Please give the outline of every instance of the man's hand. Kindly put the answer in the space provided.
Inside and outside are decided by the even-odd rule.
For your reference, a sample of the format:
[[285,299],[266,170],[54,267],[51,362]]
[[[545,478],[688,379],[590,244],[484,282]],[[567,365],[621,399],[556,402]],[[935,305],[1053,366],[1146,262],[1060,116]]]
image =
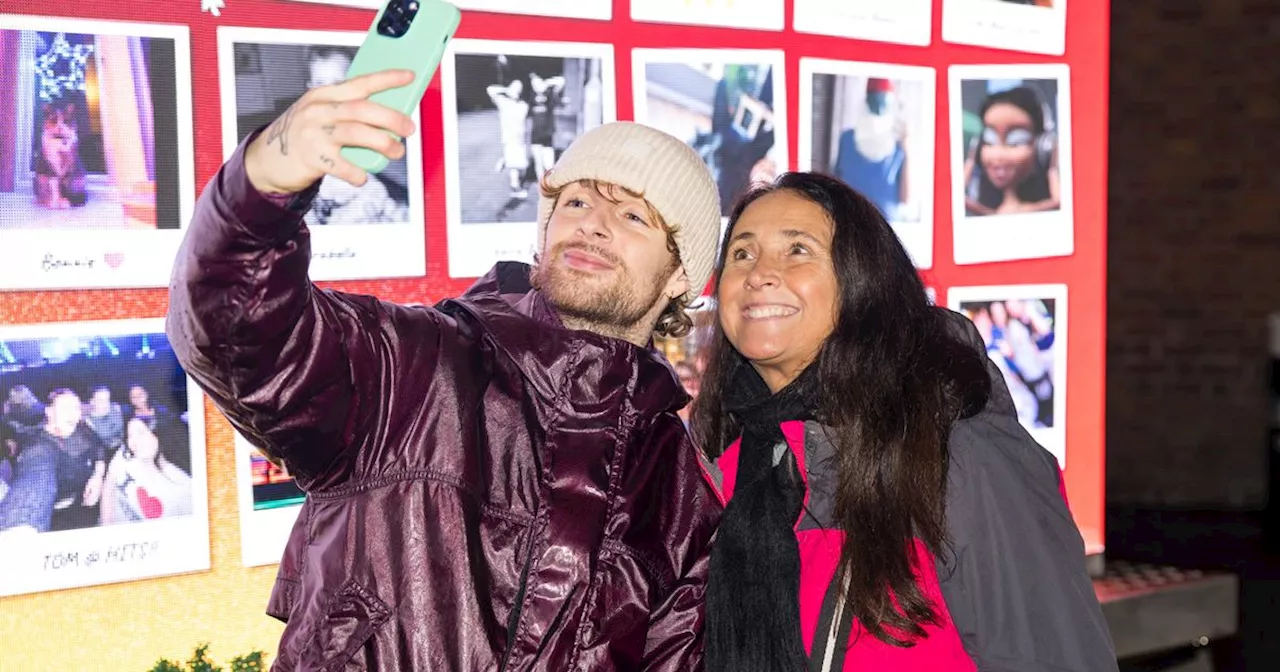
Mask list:
[[374,93],[407,85],[413,80],[412,70],[388,70],[361,76],[338,84],[310,89],[250,144],[245,153],[245,170],[250,181],[258,190],[269,193],[295,193],[306,189],[326,175],[331,175],[356,186],[362,186],[369,178],[364,171],[343,159],[338,152],[345,146],[371,149],[395,161],[405,154],[404,144],[392,136],[408,137],[414,133],[414,125],[409,116],[366,99]]
[[95,473],[86,483],[83,493],[82,501],[84,506],[91,507],[97,504],[102,493],[104,474],[99,474]]

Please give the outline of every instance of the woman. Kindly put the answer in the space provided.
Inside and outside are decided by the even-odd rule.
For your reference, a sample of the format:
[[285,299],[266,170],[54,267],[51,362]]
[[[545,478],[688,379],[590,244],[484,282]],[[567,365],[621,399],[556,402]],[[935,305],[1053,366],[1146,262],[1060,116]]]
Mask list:
[[1117,669],[1110,638],[1084,566],[1084,545],[1064,502],[1056,461],[1018,425],[1009,396],[972,325],[957,314],[932,306],[907,254],[873,204],[839,180],[815,174],[791,173],[749,193],[733,211],[721,255],[716,290],[720,320],[693,417],[694,434],[718,458],[707,463],[709,476],[727,503],[711,557],[707,596],[706,659],[709,672],[829,670],[1088,672]]
[[107,471],[101,514],[101,525],[108,525],[187,515],[192,512],[192,481],[189,475],[168,461],[161,452],[158,438],[142,418],[134,418],[129,421],[126,428],[126,443],[112,459]]
[[978,216],[1051,211],[1060,209],[1060,182],[1057,147],[1054,141],[1052,113],[1036,91],[1028,87],[1022,86],[989,95],[982,105],[979,116],[983,125],[965,165],[966,213],[970,216]]

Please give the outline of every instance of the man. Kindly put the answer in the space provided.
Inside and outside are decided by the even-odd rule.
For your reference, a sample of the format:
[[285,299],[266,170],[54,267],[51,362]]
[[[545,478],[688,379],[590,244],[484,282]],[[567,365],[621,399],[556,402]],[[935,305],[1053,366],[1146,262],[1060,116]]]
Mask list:
[[117,403],[113,402],[110,389],[105,386],[97,386],[92,390],[89,402],[85,411],[85,422],[94,432],[105,445],[109,451],[113,451],[124,443],[124,417],[122,407]]
[[882,78],[867,78],[865,104],[856,114],[853,126],[841,132],[833,173],[842,180],[863,193],[877,206],[888,221],[897,222],[909,219],[903,207],[907,203],[908,195],[906,164],[905,125],[898,112],[898,107],[892,81]]
[[82,402],[77,393],[61,387],[50,393],[45,411],[46,423],[41,429],[32,431],[18,441],[19,450],[14,470],[14,480],[4,500],[0,502],[0,530],[18,528],[43,532],[51,530],[54,510],[67,510],[66,526],[73,529],[95,527],[98,523],[96,508],[101,495],[106,469],[105,446],[93,431],[82,422],[83,414]]
[[285,465],[308,495],[282,560],[268,612],[287,622],[274,669],[483,670],[700,670],[703,604],[709,545],[720,510],[676,411],[688,400],[667,362],[649,346],[654,330],[679,335],[689,324],[681,306],[700,293],[711,272],[720,218],[715,184],[692,150],[676,139],[638,124],[607,124],[580,137],[543,181],[537,268],[502,262],[463,296],[427,309],[320,289],[307,280],[309,245],[302,219],[318,180],[327,175],[360,184],[367,176],[340,158],[340,146],[364,146],[396,159],[414,128],[408,117],[364,100],[373,92],[409,84],[413,74],[392,70],[313,90],[266,130],[247,139],[205,189],[176,264],[166,331],[182,363],[238,430],[268,457]]
[[[96,507],[101,494],[106,466],[105,446],[83,421],[83,403],[79,395],[69,389],[61,388],[50,393],[46,409],[47,421],[43,432],[36,435],[35,441],[46,443],[58,449],[59,462],[58,473],[58,501],[54,508],[63,508],[74,505],[91,508]],[[82,525],[88,527],[96,525],[95,520]]]

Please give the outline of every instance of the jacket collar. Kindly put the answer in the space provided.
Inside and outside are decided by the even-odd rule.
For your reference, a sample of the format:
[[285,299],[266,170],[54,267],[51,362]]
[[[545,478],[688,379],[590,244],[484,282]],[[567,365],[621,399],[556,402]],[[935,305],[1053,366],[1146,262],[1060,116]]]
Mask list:
[[642,348],[626,341],[586,331],[566,329],[544,295],[533,289],[529,280],[530,266],[515,262],[500,262],[460,297],[442,302],[441,309],[450,313],[456,307],[471,316],[497,349],[510,359],[543,398],[554,401],[567,401],[578,407],[619,401],[617,395],[634,395],[631,403],[636,409],[653,413],[676,410],[690,401],[668,360],[652,347]]

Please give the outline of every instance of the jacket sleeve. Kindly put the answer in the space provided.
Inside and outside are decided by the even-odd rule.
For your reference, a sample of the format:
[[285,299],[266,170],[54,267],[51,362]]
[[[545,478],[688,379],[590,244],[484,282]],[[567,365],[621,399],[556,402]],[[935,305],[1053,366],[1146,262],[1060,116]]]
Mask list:
[[709,545],[701,554],[690,570],[680,579],[672,593],[655,610],[651,617],[646,647],[645,663],[642,669],[648,672],[690,672],[703,670],[703,648],[705,591],[709,561]]
[[644,660],[641,669],[647,672],[699,672],[703,669],[705,594],[710,558],[710,550],[721,511],[719,500],[701,471],[697,449],[686,442],[681,450],[686,459],[680,460],[675,473],[680,474],[681,486],[672,500],[680,512],[679,522],[666,531],[669,541],[683,550],[682,571],[669,595],[656,606],[651,613]]
[[[980,414],[956,424],[950,437],[951,464],[949,473],[947,515],[953,555],[947,554],[938,570],[946,605],[969,653],[981,672],[1104,672],[1118,669],[1113,643],[1085,565],[1085,546],[1059,488],[1060,474],[1056,459],[1035,441],[1019,423],[1002,376],[993,363],[987,362],[993,388],[990,403]],[[985,352],[980,336],[972,324],[957,315],[966,341]]]
[[[387,407],[408,370],[420,380],[431,375],[439,332],[439,314],[432,310],[400,308],[369,298],[322,290],[309,281],[310,240],[302,219],[315,193],[315,186],[284,203],[260,194],[245,175],[243,152],[256,133],[245,140],[204,189],[177,257],[171,280],[166,332],[181,364],[236,429],[270,458],[284,463],[306,491],[333,485],[350,476],[360,447],[385,429],[393,410]],[[407,355],[402,344],[407,341],[415,345]]]

